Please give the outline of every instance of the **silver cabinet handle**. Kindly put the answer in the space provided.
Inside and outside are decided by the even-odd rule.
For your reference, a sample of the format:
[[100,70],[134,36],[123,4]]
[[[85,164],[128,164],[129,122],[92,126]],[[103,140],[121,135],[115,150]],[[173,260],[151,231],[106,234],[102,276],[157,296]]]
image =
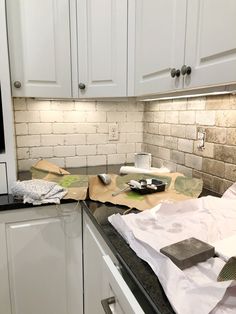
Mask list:
[[110,305],[115,303],[116,302],[115,297],[111,297],[101,300],[101,302],[103,309],[106,314],[112,314],[112,312],[110,308]]
[[172,68],[170,73],[172,78],[177,77],[179,77],[181,73],[179,69]]
[[14,84],[15,89],[16,88],[20,88],[21,86],[21,82],[19,81],[15,81]]

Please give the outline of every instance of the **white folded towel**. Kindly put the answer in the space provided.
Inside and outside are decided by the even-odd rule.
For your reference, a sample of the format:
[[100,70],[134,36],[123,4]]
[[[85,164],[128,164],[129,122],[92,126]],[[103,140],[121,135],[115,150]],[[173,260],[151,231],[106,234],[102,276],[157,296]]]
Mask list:
[[32,179],[34,180],[20,181],[16,181],[13,185],[11,189],[13,196],[17,198],[22,199],[24,203],[31,203],[34,205],[38,205],[48,203],[54,203],[59,204],[61,199],[67,194],[67,190],[60,186],[56,183],[38,179]]

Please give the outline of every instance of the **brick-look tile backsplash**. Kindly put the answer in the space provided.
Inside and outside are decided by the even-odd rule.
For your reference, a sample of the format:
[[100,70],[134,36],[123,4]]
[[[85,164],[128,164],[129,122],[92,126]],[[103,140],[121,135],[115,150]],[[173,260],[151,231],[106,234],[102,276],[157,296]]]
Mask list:
[[[133,162],[134,157],[134,153],[142,151],[143,135],[143,113],[144,107],[142,103],[137,103],[133,101],[125,102],[87,102],[65,101],[46,101],[15,98],[14,103],[15,127],[17,151],[18,169],[20,171],[30,169],[31,165],[41,158],[51,161],[62,167],[74,167],[126,163]],[[113,141],[109,140],[109,123],[118,124],[119,137],[117,141]]]
[[[47,101],[28,99],[14,99],[15,123],[18,166],[18,170],[27,170],[40,158],[44,158],[63,167],[72,167],[133,162],[134,153],[144,150],[152,154],[152,165],[158,167],[163,164],[173,171],[181,172],[189,176],[202,177],[205,187],[221,194],[236,180],[236,95],[219,96],[183,99],[142,103],[133,101],[121,102],[107,102]],[[119,137],[118,141],[108,141],[109,123],[118,123]],[[197,146],[197,128],[205,129],[206,135],[205,150],[199,150]]]
[[[230,95],[225,96],[220,96],[183,99],[179,100],[159,101],[147,103],[144,110],[144,149],[152,154],[153,165],[158,167],[163,164],[168,167],[173,171],[178,171],[190,176],[198,177],[203,179],[205,187],[221,194],[236,180],[236,96]],[[198,128],[203,129],[206,133],[206,138],[205,147],[202,151],[197,148],[197,134]]]

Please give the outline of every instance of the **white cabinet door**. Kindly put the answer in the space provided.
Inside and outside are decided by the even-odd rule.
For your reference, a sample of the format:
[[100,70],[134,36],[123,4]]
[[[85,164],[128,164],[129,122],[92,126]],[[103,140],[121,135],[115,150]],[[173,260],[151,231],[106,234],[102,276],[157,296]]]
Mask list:
[[8,0],[7,3],[9,44],[12,87],[13,96],[26,97],[71,97],[71,72],[70,49],[69,3],[69,0],[29,0]]
[[[1,251],[0,260],[0,268],[4,270],[3,282],[0,283],[0,300],[4,301],[0,306],[0,313],[23,314],[83,314],[82,265],[82,237],[81,212],[74,210],[74,204],[67,204],[65,209],[62,213],[56,210],[56,206],[44,207],[36,209],[20,210],[12,211],[1,214],[0,233],[1,237],[0,244]],[[53,217],[45,217],[51,213]],[[6,223],[2,223],[6,215]]]
[[188,88],[210,85],[225,84],[236,81],[236,0],[230,0],[224,1],[222,0],[188,0],[187,23],[186,43],[185,64],[192,67],[192,71],[191,75],[185,75],[185,87],[190,87]]
[[135,94],[138,96],[148,94],[170,91],[183,87],[183,81],[181,76],[178,78],[172,78],[170,73],[172,68],[180,69],[183,64],[184,60],[185,25],[186,21],[186,0],[136,0],[136,58],[135,62],[136,72]]
[[78,62],[79,72],[78,76],[79,84],[79,97],[85,98],[94,97],[118,97],[127,95],[127,5],[127,0],[77,0],[78,17],[77,21],[78,25]]
[[102,270],[103,268],[103,262],[102,257],[105,253],[100,245],[87,220],[89,218],[85,218],[83,226],[83,237],[84,245],[83,249],[84,257],[84,314],[104,314],[103,307],[102,309],[101,301],[103,298],[102,284],[103,280]]

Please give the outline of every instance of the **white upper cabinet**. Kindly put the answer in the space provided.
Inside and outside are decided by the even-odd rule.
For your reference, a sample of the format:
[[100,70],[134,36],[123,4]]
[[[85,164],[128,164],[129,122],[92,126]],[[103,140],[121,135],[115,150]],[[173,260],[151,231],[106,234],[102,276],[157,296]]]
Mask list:
[[[230,0],[226,1],[220,0],[182,0],[178,1],[172,0],[151,0],[147,1],[141,0],[136,0],[136,55],[135,68],[136,66],[135,92],[137,96],[150,94],[171,92],[177,89],[187,89],[207,87],[218,85],[224,85],[236,82],[236,0]],[[180,78],[176,78],[176,74],[180,74]],[[174,77],[171,77],[171,70]]]
[[[136,21],[136,54],[135,69],[136,73],[135,78],[135,93],[137,96],[165,91],[182,88],[182,79],[179,75],[181,66],[183,65],[184,59],[185,26],[186,20],[186,0],[136,0],[136,11],[135,15]],[[175,77],[171,77],[171,69],[177,70]]]
[[71,97],[71,69],[70,46],[69,0],[29,0],[7,0],[9,46],[12,86],[12,92],[13,96],[26,97]]
[[77,20],[78,34],[78,64],[79,72],[78,77],[79,97],[85,98],[94,97],[114,97],[127,96],[127,0],[77,0],[77,12],[78,16]]
[[185,75],[185,86],[190,88],[195,87],[209,85],[215,85],[236,82],[236,0],[230,0],[224,1],[222,0],[193,0],[188,1],[187,24],[186,43],[185,64],[192,67],[191,75]]

